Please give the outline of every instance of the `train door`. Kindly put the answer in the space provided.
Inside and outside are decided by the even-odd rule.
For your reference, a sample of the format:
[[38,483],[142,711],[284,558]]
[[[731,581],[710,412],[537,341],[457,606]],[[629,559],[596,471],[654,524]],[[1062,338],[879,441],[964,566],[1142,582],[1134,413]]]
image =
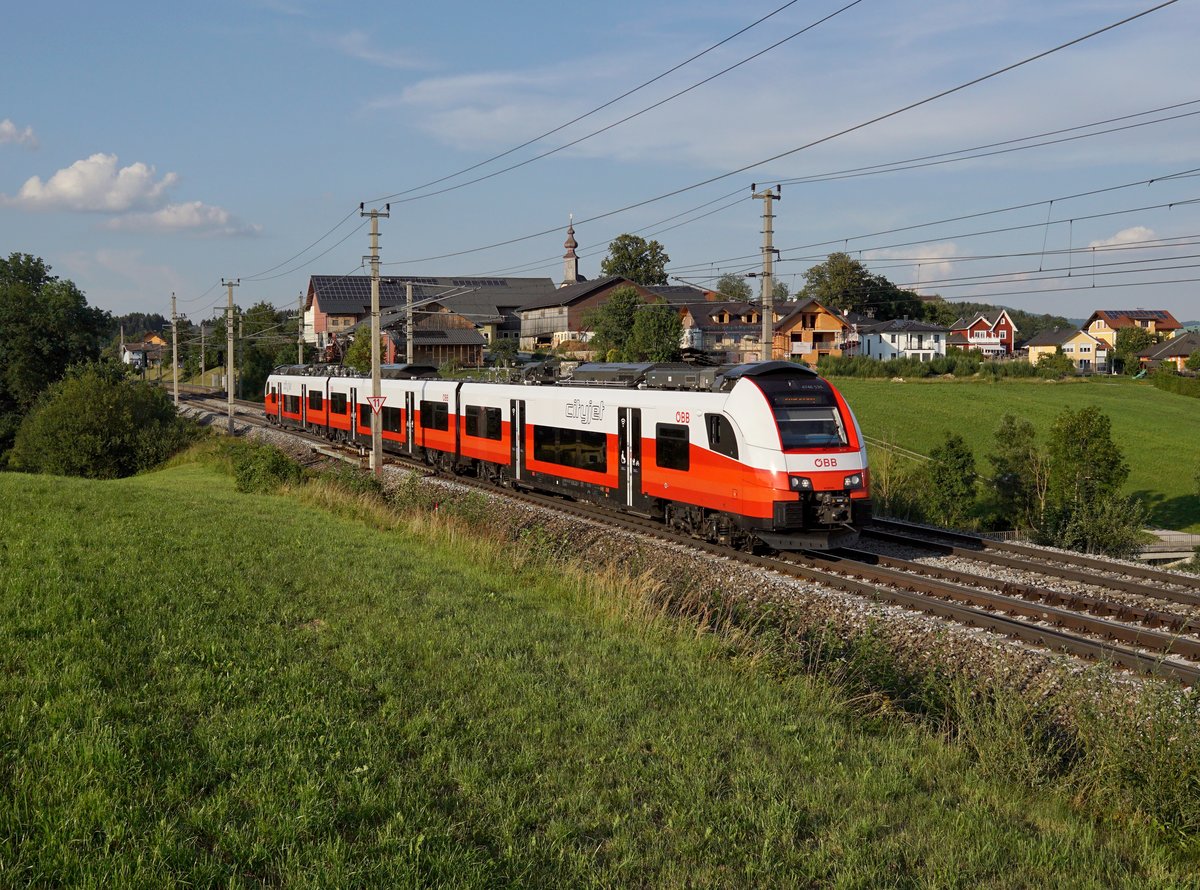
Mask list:
[[510,400],[511,465],[514,480],[520,480],[524,478],[523,468],[524,460],[525,412],[525,402],[521,400]]
[[624,506],[633,507],[639,503],[641,494],[641,452],[642,448],[641,425],[641,409],[621,408],[620,413],[618,439],[621,472],[620,485],[624,498]]
[[414,442],[415,428],[414,412],[415,406],[415,393],[411,390],[405,391],[405,435],[408,452],[410,456],[415,454],[415,446]]
[[306,384],[301,384],[300,407],[301,428],[307,431],[308,427],[307,420],[308,402],[308,388]]
[[358,417],[359,407],[356,387],[351,387],[349,391],[349,397],[348,416],[350,427],[350,440],[352,443],[357,442],[359,438],[358,425]]

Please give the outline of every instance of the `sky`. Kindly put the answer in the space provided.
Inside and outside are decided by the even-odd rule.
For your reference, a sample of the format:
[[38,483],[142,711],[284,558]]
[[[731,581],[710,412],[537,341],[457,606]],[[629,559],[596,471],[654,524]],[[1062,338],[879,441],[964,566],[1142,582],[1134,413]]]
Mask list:
[[1182,320],[1200,319],[1200,7],[1182,0],[1037,59],[1032,58],[1155,7],[1160,0],[908,0],[660,0],[610,0],[604,4],[460,2],[355,5],[317,0],[222,0],[178,4],[63,2],[50,20],[37,4],[17,4],[5,15],[9,45],[0,62],[0,252],[39,255],[103,309],[169,313],[172,292],[189,319],[210,318],[227,297],[221,279],[239,279],[235,302],[295,306],[311,275],[365,274],[370,230],[358,207],[390,209],[379,225],[383,275],[561,278],[565,227],[573,214],[583,275],[596,278],[609,240],[628,231],[663,243],[673,281],[712,285],[718,276],[761,269],[762,202],[751,199],[752,185],[782,185],[774,223],[778,277],[796,291],[806,269],[840,249],[896,283],[925,293],[1083,319],[1095,309],[1165,308]]

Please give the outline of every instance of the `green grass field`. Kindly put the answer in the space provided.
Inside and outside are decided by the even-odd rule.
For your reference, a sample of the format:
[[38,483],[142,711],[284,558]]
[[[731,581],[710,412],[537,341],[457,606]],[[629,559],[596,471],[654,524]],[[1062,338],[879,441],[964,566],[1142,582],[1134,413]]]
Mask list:
[[894,382],[851,378],[833,378],[834,384],[846,395],[866,435],[926,454],[951,431],[961,434],[973,449],[980,472],[986,474],[992,469],[986,460],[1001,416],[1008,412],[1032,421],[1044,439],[1056,415],[1064,409],[1096,406],[1111,417],[1114,439],[1132,469],[1124,491],[1142,497],[1151,509],[1151,521],[1166,528],[1200,533],[1200,499],[1195,490],[1195,476],[1200,467],[1200,400],[1161,391],[1150,384],[1121,377],[1093,377],[1075,381],[1050,383],[1040,380]]
[[982,773],[966,750],[905,721],[863,717],[832,688],[804,678],[773,676],[711,636],[632,613],[594,582],[520,561],[475,537],[442,531],[423,541],[409,525],[347,519],[289,497],[236,494],[230,478],[205,465],[187,464],[116,483],[0,474],[0,709],[0,885],[11,886],[701,886],[1182,886],[1193,878],[1152,823],[1135,818],[1105,827],[1072,809],[1068,796],[1037,794]]

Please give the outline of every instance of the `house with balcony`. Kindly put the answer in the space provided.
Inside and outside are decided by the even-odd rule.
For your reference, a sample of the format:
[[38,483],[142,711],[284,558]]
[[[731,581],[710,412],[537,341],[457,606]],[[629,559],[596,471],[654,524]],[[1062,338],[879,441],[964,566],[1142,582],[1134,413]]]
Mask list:
[[1055,355],[1060,349],[1064,355],[1070,359],[1079,373],[1107,373],[1109,369],[1108,356],[1109,347],[1107,343],[1084,330],[1068,328],[1055,328],[1040,332],[1025,344],[1030,363],[1036,365],[1043,355]]
[[924,363],[946,355],[949,328],[910,319],[893,319],[887,321],[865,324],[858,327],[858,355],[883,361],[900,358],[910,358]]
[[1168,310],[1149,310],[1140,308],[1131,310],[1098,310],[1092,313],[1082,328],[1094,337],[1104,340],[1109,347],[1115,346],[1116,334],[1120,329],[1128,327],[1139,327],[1146,330],[1158,340],[1175,336],[1183,327]]
[[761,352],[761,317],[759,304],[742,301],[706,301],[686,304],[680,308],[683,328],[681,348],[703,352],[723,363],[737,364],[759,360]]
[[951,325],[948,346],[979,351],[987,358],[1004,358],[1013,354],[1015,346],[1015,337],[1017,330],[1006,310],[1000,309],[990,312],[961,317]]
[[815,366],[823,356],[842,356],[849,347],[855,329],[846,315],[830,309],[812,299],[795,302],[775,303],[774,348],[774,358],[789,360],[800,360]]

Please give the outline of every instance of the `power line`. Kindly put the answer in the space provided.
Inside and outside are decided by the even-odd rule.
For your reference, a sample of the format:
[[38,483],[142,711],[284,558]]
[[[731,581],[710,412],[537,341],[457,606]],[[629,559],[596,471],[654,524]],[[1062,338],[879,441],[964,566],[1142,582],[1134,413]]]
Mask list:
[[[719,175],[609,211],[579,220],[583,224],[597,221],[669,198],[745,172],[800,152],[907,112],[1044,58],[1127,24],[1175,3],[1179,0],[1166,0],[1154,6],[1051,48],[901,107],[796,147]],[[400,260],[392,264],[412,264],[456,257],[530,240],[557,231],[557,227],[477,247],[426,257]]]
[[396,193],[374,199],[367,203],[376,203],[391,200],[440,183],[472,171],[514,153],[587,118],[670,75],[676,71],[738,37],[765,21],[795,4],[798,0],[789,1],[736,32],[650,79],[628,90],[600,105],[558,126],[505,151],[458,171]]

